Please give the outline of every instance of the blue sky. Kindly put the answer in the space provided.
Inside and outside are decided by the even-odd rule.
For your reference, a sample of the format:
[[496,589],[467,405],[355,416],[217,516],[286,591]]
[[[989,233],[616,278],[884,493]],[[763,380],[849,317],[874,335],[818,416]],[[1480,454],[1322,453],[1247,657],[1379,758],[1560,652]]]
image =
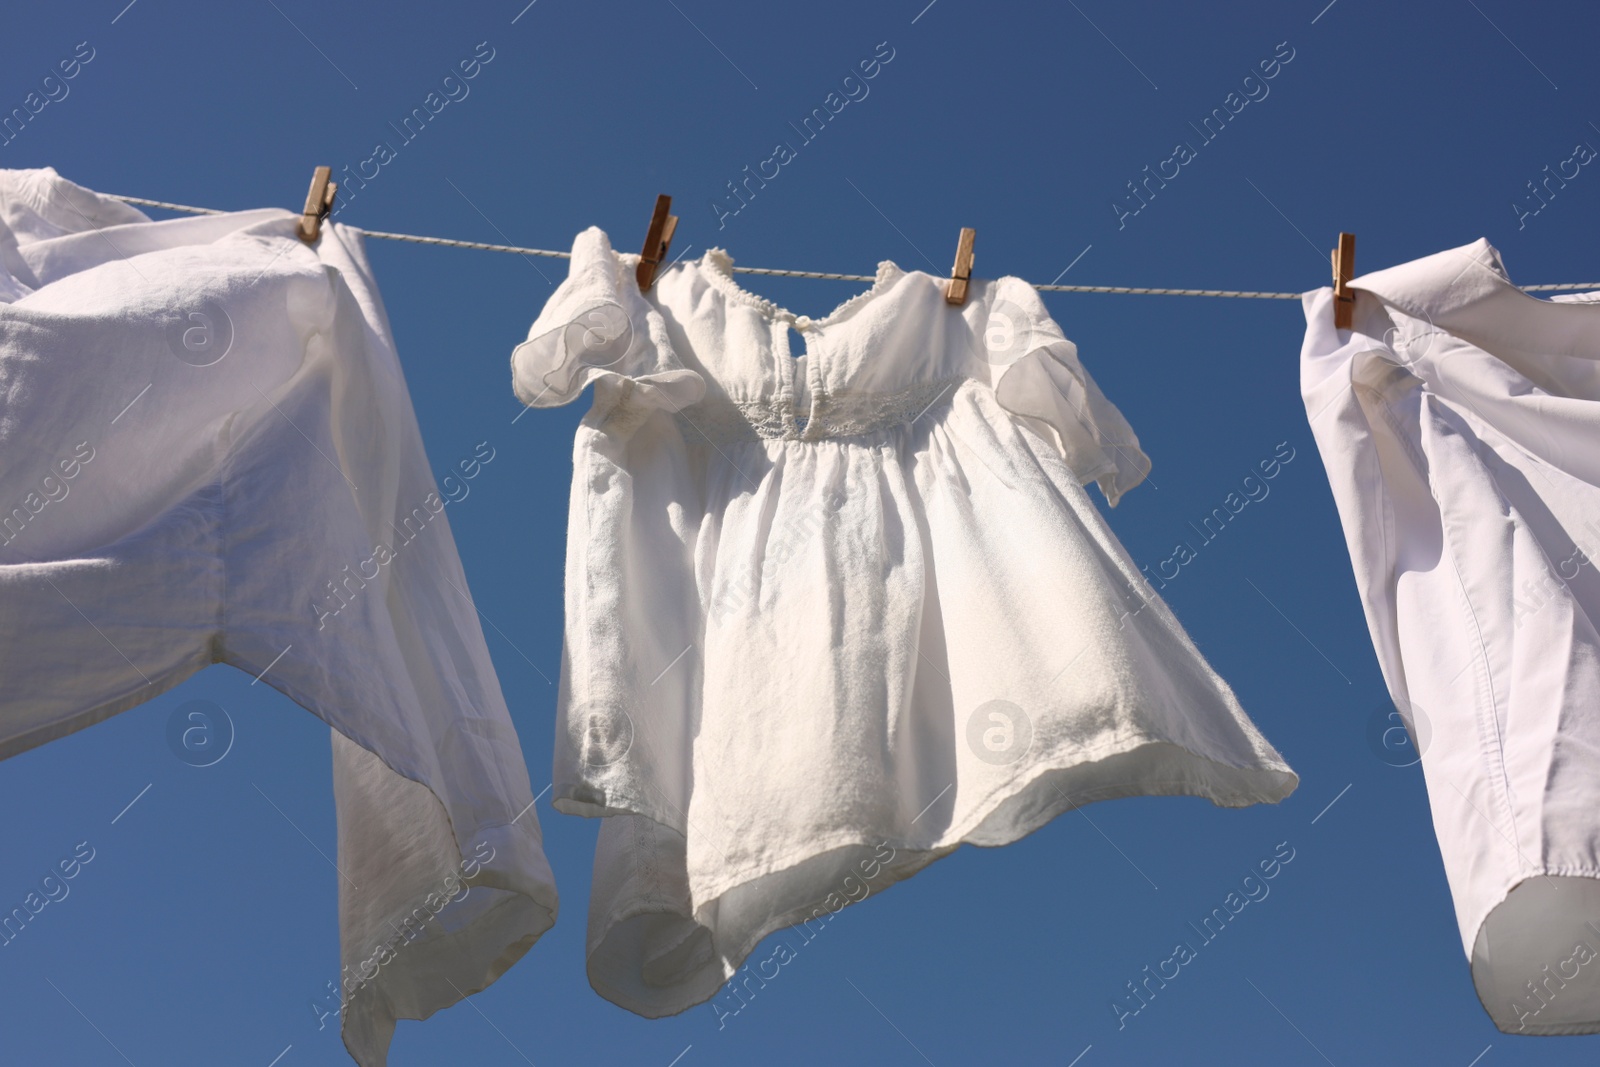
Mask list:
[[[20,105],[63,60],[92,56],[0,153],[0,167],[51,166],[89,188],[228,209],[300,205],[314,164],[377,175],[343,201],[339,219],[362,227],[561,249],[591,223],[636,249],[657,192],[674,194],[680,252],[723,246],[742,264],[869,274],[878,260],[946,272],[961,225],[977,227],[977,273],[1079,283],[1298,291],[1324,285],[1337,232],[1358,234],[1358,270],[1382,267],[1488,236],[1520,283],[1599,280],[1600,174],[1587,167],[1535,213],[1526,187],[1585,144],[1600,146],[1594,5],[1483,0],[1166,3],[1150,0],[978,5],[960,0],[744,5],[721,0],[495,3],[100,0],[17,8],[0,43],[0,112]],[[1388,709],[1331,498],[1298,398],[1298,303],[1059,293],[1047,303],[1154,460],[1153,476],[1107,516],[1135,558],[1153,569],[1183,541],[1197,549],[1163,593],[1258,724],[1303,777],[1300,791],[1280,806],[1228,812],[1196,799],[1124,799],[1068,815],[1010,848],[966,849],[842,914],[724,1027],[708,1006],[654,1023],[623,1013],[587,988],[582,947],[595,824],[539,808],[565,907],[556,928],[488,992],[396,1034],[392,1064],[1025,1064],[1284,1063],[1592,1064],[1600,1038],[1515,1038],[1494,1031],[1471,989],[1419,770],[1380,742]],[[13,1063],[310,1065],[349,1063],[331,1024],[320,1032],[311,1004],[337,972],[335,839],[327,728],[286,699],[220,666],[136,710],[0,765],[0,905],[19,903],[49,868],[87,840],[94,857],[0,958],[1,1059]],[[496,455],[448,512],[537,791],[549,778],[571,436],[584,404],[519,419],[506,361],[564,269],[559,261],[372,241],[370,248],[437,476],[489,441]],[[1110,1005],[1262,861],[1288,853],[1275,879],[1137,1015],[1119,1020]],[[173,712],[194,699],[225,707],[235,736],[218,763],[187,766],[167,746]],[[1288,451],[1277,478],[1209,544],[1192,530],[1259,462]],[[761,279],[746,284],[796,311],[820,315],[860,287],[852,283]],[[771,157],[779,140],[795,150],[736,214],[726,186]],[[791,128],[834,92],[855,97],[808,143]],[[435,91],[452,99],[407,143],[391,128]],[[1128,200],[1128,183],[1176,169],[1152,197]],[[869,83],[843,82],[861,61],[887,55]],[[1238,112],[1207,141],[1202,120],[1219,106]],[[446,85],[452,67],[476,58],[476,78]]]

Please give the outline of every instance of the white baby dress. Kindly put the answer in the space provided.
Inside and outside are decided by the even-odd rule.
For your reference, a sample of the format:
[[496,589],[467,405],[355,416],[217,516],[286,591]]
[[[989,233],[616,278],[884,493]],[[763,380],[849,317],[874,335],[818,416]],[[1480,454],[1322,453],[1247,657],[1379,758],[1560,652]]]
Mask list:
[[1600,1033],[1600,632],[1600,310],[1590,294],[1540,301],[1511,284],[1497,250],[1481,241],[1357,278],[1352,330],[1334,328],[1331,289],[1306,294],[1301,380],[1306,409],[1337,503],[1368,624],[1387,686],[1418,745],[1438,840],[1475,986],[1492,1020],[1506,1032],[1536,1034]]
[[[965,307],[947,306],[941,280],[883,263],[871,288],[821,320],[794,315],[740,289],[722,251],[665,270],[642,296],[629,257],[592,228],[574,242],[570,272],[512,357],[515,393],[530,406],[565,405],[593,383],[594,401],[575,438],[566,581],[566,628],[554,775],[554,805],[566,812],[603,817],[587,933],[590,981],[604,997],[645,1016],[669,1015],[711,998],[767,932],[825,916],[910,874],[962,844],[1004,845],[1088,801],[1135,794],[1190,794],[1231,806],[1281,800],[1297,782],[1118,544],[1081,486],[1095,481],[1113,504],[1149,467],[1121,414],[1102,396],[1032,288],[1015,278],[975,283]],[[804,337],[805,355],[791,356],[791,329]]]
[[270,209],[152,223],[136,209],[69,183],[50,170],[0,171],[0,757],[11,756],[153,699],[211,663],[228,663],[280,691],[331,724],[337,823],[344,1043],[363,1067],[383,1064],[397,1018],[422,1018],[494,982],[554,921],[557,903],[519,744],[484,642],[358,231],[329,224],[314,248],[296,238],[297,215]]

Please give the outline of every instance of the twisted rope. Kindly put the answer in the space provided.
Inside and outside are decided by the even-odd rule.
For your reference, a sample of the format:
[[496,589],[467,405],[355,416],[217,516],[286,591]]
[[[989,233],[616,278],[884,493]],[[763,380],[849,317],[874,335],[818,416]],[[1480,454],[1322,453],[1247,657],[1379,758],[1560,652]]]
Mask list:
[[[1046,284],[1033,287],[1040,291],[1057,292],[1176,296],[1284,300],[1301,300],[1302,293],[1205,289]],[[350,227],[367,237],[419,244],[555,258],[570,258],[570,252],[370,230]],[[733,272],[753,275],[872,283],[876,278],[870,275],[735,266]],[[229,213],[219,210],[115,194],[106,194],[109,198],[132,204],[198,215],[219,215]],[[1599,282],[1543,284],[1520,287],[1526,292],[1600,289]]]

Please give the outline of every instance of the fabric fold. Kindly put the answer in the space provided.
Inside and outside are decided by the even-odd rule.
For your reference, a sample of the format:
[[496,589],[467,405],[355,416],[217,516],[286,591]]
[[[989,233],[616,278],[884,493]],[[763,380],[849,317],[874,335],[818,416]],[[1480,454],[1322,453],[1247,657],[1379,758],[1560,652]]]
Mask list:
[[1506,1033],[1600,1033],[1600,967],[1587,966],[1600,952],[1600,743],[1600,638],[1592,622],[1600,613],[1600,363],[1600,310],[1588,296],[1543,302],[1514,287],[1495,248],[1482,240],[1358,278],[1352,329],[1334,328],[1330,289],[1305,294],[1306,333],[1301,355],[1301,391],[1340,515],[1361,600],[1386,685],[1421,757],[1437,836],[1476,990],[1491,1019]]
[[[943,279],[881,263],[870,287],[821,318],[795,314],[737,286],[731,259],[718,249],[661,271],[646,295],[596,230],[578,237],[569,277],[535,325],[540,385],[558,368],[562,387],[540,395],[522,375],[535,365],[526,346],[515,356],[518,396],[543,403],[595,381],[594,405],[575,433],[565,589],[566,628],[553,769],[552,804],[565,813],[601,817],[587,939],[589,981],[601,995],[642,1016],[661,1017],[710,1001],[719,1018],[738,1010],[740,989],[783,960],[748,960],[764,936],[794,926],[777,944],[812,937],[844,908],[914,874],[964,844],[1006,845],[1080,804],[1130,795],[1199,795],[1226,806],[1276,802],[1295,788],[1297,777],[1257,729],[1113,536],[1084,487],[1097,481],[1113,502],[1149,469],[1130,427],[1100,392],[1036,294],[1020,280],[974,281],[965,306],[947,304]],[[605,378],[574,368],[574,342],[550,343],[577,312],[611,304],[628,312],[630,326],[604,330],[605,339],[662,335],[662,341],[608,349],[633,383],[682,365],[705,386],[697,403],[637,407],[621,419]]]
[[382,1065],[398,1018],[423,1018],[496,980],[554,921],[558,907],[520,747],[483,638],[359,232],[330,223],[314,248],[297,239],[295,215],[276,209],[158,222],[44,171],[0,171],[0,248],[12,298],[0,304],[0,757],[15,754],[152,699],[212,663],[228,663],[273,687],[330,724],[338,834],[342,1035],[363,1067]]
[[558,406],[570,402],[592,382],[609,405],[620,402],[675,411],[698,401],[704,394],[704,380],[677,360],[660,314],[647,307],[635,284],[629,293],[619,282],[619,272],[628,269],[622,258],[613,253],[607,235],[592,226],[575,239],[569,274],[530,329],[528,339],[515,348],[512,355],[513,387],[518,398],[530,406]]
[[1077,346],[1062,334],[1033,287],[1009,277],[996,283],[996,290],[984,329],[985,351],[995,358],[995,372],[989,380],[1001,405],[1056,444],[1066,462],[1082,483],[1096,482],[1111,506],[1146,477],[1152,466],[1122,413],[1107,400],[1079,359]]

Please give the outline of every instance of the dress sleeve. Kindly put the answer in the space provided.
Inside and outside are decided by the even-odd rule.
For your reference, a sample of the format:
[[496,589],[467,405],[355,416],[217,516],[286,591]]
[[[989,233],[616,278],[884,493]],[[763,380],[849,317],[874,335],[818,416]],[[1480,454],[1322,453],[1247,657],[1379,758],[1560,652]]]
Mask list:
[[1111,506],[1146,477],[1152,465],[1122,413],[1105,397],[1079,359],[1076,345],[1065,337],[1033,287],[1017,278],[998,279],[985,308],[984,348],[990,383],[1001,406],[1054,444],[1081,484],[1097,483]]
[[683,366],[673,350],[661,314],[642,297],[623,258],[615,254],[605,233],[593,226],[579,234],[573,244],[569,275],[553,294],[530,329],[528,339],[514,349],[511,359],[514,391],[523,404],[538,407],[560,406],[574,400],[591,382],[596,383],[597,399],[607,392],[627,396],[632,404],[676,410],[699,401],[704,393],[704,381],[698,373]]

